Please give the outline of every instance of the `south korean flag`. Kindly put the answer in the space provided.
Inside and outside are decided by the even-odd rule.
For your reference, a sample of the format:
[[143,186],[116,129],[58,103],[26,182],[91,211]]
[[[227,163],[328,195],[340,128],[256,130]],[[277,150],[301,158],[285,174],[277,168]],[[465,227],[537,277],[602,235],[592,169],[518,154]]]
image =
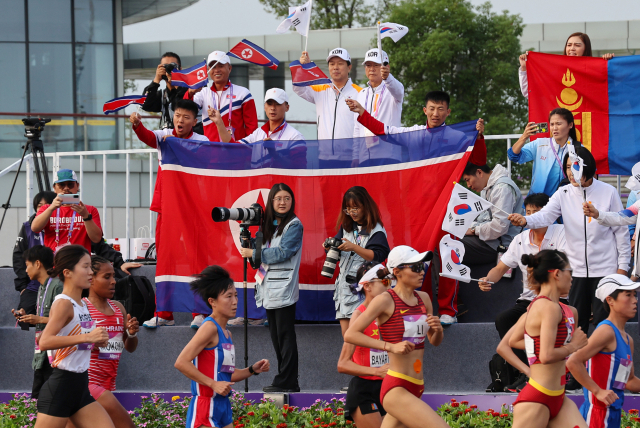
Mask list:
[[468,283],[470,282],[470,269],[462,263],[465,251],[464,245],[459,241],[453,240],[449,235],[445,235],[441,240],[439,246],[442,265],[442,271],[440,275],[460,281]]
[[631,173],[631,175],[625,186],[628,189],[632,191],[636,191],[640,190],[640,161],[633,166]]
[[448,205],[446,214],[442,224],[442,230],[448,232],[461,239],[465,236],[466,231],[470,228],[473,222],[479,213],[493,207],[493,205],[469,190],[455,183]]

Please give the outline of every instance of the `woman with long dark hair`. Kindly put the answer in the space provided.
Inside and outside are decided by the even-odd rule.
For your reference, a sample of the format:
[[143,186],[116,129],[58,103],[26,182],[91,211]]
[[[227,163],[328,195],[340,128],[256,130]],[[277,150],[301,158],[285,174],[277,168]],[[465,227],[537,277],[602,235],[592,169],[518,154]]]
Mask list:
[[[376,203],[364,187],[354,186],[347,190],[343,197],[341,208],[336,227],[338,232],[335,238],[343,242],[338,248],[340,252],[339,273],[334,294],[336,317],[340,322],[343,337],[349,325],[349,321],[353,311],[361,304],[361,298],[351,292],[350,284],[355,283],[358,268],[366,261],[375,261],[382,263],[387,257],[390,250],[379,209]],[[325,251],[329,248],[325,245]]]
[[530,380],[519,394],[514,404],[514,428],[526,427],[539,428],[550,426],[553,420],[553,426],[587,427],[575,403],[565,395],[566,361],[572,353],[587,345],[587,336],[579,327],[575,329],[578,319],[576,308],[560,303],[560,296],[568,294],[572,283],[572,270],[567,257],[564,253],[556,250],[543,250],[536,255],[524,254],[521,261],[528,268],[528,286],[537,295],[520,320],[505,336],[509,341],[509,346],[504,346],[504,340],[498,348],[500,355],[513,365],[523,365],[511,348],[525,349],[530,367]]
[[[255,298],[257,306],[266,308],[271,338],[275,349],[278,363],[278,372],[271,385],[262,389],[266,392],[296,392],[300,390],[298,380],[298,354],[295,328],[295,310],[299,295],[299,274],[303,236],[303,226],[300,220],[295,214],[295,197],[291,188],[282,182],[271,187],[266,203],[262,227],[264,244],[261,250],[261,265],[256,275]],[[255,250],[250,248],[241,248],[242,257],[255,259]]]
[[105,328],[95,326],[87,306],[82,300],[82,292],[91,286],[92,276],[90,253],[81,245],[68,245],[59,249],[54,258],[54,267],[48,271],[50,277],[59,279],[64,283],[62,294],[57,295],[51,308],[48,321],[39,341],[40,349],[47,352],[54,371],[41,388],[37,406],[38,414],[36,427],[64,428],[69,419],[75,426],[84,427],[114,428],[109,416],[100,404],[96,403],[89,390],[88,370],[93,346],[103,347],[107,345],[109,336]]
[[[586,33],[576,32],[569,35],[565,44],[563,55],[568,56],[581,56],[592,57],[592,50],[590,38]],[[519,61],[520,65],[519,72],[519,78],[521,91],[524,97],[528,98],[528,81],[526,67],[527,54],[525,53],[519,56]],[[614,53],[608,53],[601,56],[603,59],[608,60],[614,57]]]
[[549,113],[549,130],[551,138],[540,138],[527,143],[529,138],[539,132],[533,122],[528,123],[523,134],[518,140],[508,151],[508,156],[511,161],[521,164],[533,161],[533,169],[530,193],[544,193],[551,197],[561,184],[568,184],[568,179],[562,167],[562,160],[569,150],[569,145],[576,147],[581,145],[577,138],[573,113],[565,108],[556,108]]

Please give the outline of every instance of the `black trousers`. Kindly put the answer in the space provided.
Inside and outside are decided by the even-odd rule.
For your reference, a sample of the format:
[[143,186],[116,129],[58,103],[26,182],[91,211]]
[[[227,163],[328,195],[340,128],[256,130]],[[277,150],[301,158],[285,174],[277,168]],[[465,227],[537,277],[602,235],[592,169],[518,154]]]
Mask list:
[[461,241],[465,247],[464,264],[469,265],[496,264],[497,258],[497,251],[488,245],[477,236],[472,235],[470,236],[465,236]]
[[593,314],[593,325],[596,325],[607,318],[607,314],[601,301],[595,297],[595,291],[599,282],[603,277],[593,278],[586,278],[574,277],[569,295],[569,304],[577,309],[578,315],[578,325],[584,332],[588,334],[591,315]]
[[[36,313],[37,300],[38,292],[26,289],[20,294],[19,304],[17,309],[24,309],[26,314],[31,314],[35,315]],[[22,322],[18,322],[22,330],[28,330],[32,325],[28,323]]]
[[298,377],[298,352],[295,328],[295,312],[296,304],[276,309],[268,309],[266,310],[270,333],[272,341],[276,354],[278,365],[278,373],[273,380],[272,385],[285,389],[294,389],[299,388]]
[[[501,340],[510,329],[515,325],[522,315],[527,312],[528,305],[532,302],[528,300],[517,300],[514,306],[500,313],[495,320],[495,326]],[[526,355],[524,350],[512,348],[514,352],[523,363],[528,364]]]

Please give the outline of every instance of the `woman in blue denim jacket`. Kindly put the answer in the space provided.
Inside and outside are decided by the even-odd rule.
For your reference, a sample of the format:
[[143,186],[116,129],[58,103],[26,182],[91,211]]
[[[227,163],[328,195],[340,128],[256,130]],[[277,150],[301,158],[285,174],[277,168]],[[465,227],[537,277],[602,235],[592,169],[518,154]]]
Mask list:
[[[295,197],[290,187],[283,183],[277,183],[271,189],[266,203],[262,227],[264,244],[261,250],[261,265],[256,275],[255,298],[257,306],[265,308],[271,336],[278,362],[278,372],[271,385],[263,388],[263,392],[300,392],[298,381],[298,354],[295,327],[295,310],[299,295],[299,274],[303,236],[303,225],[295,214]],[[241,248],[241,256],[255,260],[254,249]]]

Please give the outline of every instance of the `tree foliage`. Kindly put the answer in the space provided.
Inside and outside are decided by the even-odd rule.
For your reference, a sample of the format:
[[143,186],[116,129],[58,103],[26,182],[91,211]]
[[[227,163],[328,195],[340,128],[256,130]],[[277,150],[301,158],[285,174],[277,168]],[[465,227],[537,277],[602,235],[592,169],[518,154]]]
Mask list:
[[[444,90],[450,94],[452,113],[448,122],[453,123],[484,117],[486,124],[486,134],[513,134],[522,129],[527,117],[527,102],[520,92],[517,72],[518,56],[521,52],[519,37],[524,29],[520,15],[512,15],[505,11],[499,14],[491,11],[491,5],[487,2],[475,8],[466,0],[404,0],[391,9],[386,20],[407,26],[410,32],[396,44],[389,39],[383,39],[383,48],[390,56],[392,73],[405,85],[405,104],[403,110],[403,123],[409,125],[425,122],[423,108],[426,93],[432,90]],[[506,164],[506,141],[495,142],[488,141],[489,165],[500,163]],[[520,184],[526,184],[526,168],[519,172],[516,167],[515,174],[523,176]]]
[[[380,0],[378,6],[372,7],[371,2],[366,0],[314,0],[311,22],[311,29],[329,29],[350,28],[360,26],[371,26],[375,21],[377,11],[391,0]],[[267,12],[272,13],[279,17],[286,17],[289,13],[289,7],[302,5],[306,0],[260,0]]]

